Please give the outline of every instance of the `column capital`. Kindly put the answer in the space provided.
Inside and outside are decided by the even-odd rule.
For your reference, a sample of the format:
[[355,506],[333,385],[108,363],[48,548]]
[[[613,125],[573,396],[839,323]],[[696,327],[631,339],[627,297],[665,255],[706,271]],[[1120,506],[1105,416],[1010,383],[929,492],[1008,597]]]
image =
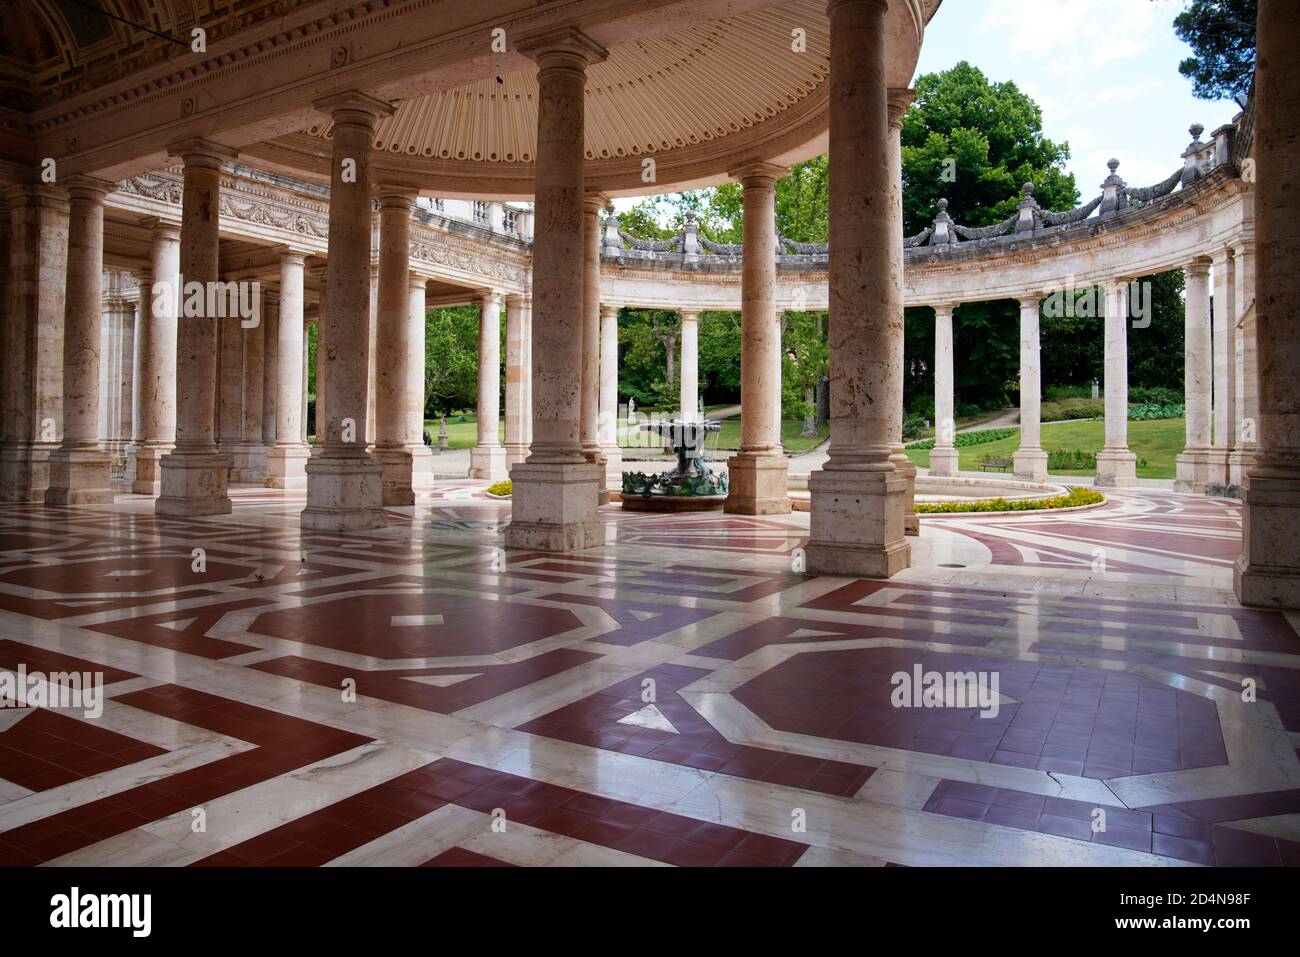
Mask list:
[[612,317],[616,318],[621,310],[622,306],[618,304],[606,303],[600,303],[600,312],[603,319]]
[[86,175],[75,175],[65,180],[62,184],[72,199],[93,201],[102,203],[105,197],[116,188],[116,183]]
[[[515,44],[515,50],[535,61],[540,68],[565,65],[564,60],[581,60],[584,65],[603,61],[608,55],[607,49],[582,31],[572,27],[564,27],[525,37]],[[552,62],[543,63],[544,59]]]
[[9,209],[22,206],[29,207],[44,207],[66,212],[68,204],[67,191],[60,186],[48,184],[16,184],[3,189],[3,195]]
[[415,189],[388,184],[380,184],[373,189],[375,199],[379,203],[381,210],[396,209],[409,211],[418,193]]
[[151,231],[155,238],[179,239],[180,231],[180,223],[171,220],[152,216],[141,220],[140,224]]
[[935,312],[936,319],[943,318],[951,319],[958,304],[954,303],[947,303],[945,304],[937,304],[932,306]]
[[1211,265],[1211,260],[1205,257],[1198,257],[1188,262],[1184,267],[1185,274],[1191,275],[1194,274],[1202,276],[1208,275]]
[[854,6],[865,6],[875,8],[876,11],[882,14],[887,13],[888,8],[888,4],[887,0],[828,0],[827,7],[828,16],[841,7]]
[[1217,265],[1225,263],[1233,257],[1233,248],[1230,246],[1225,246],[1214,251],[1210,254],[1211,258],[1212,264]]
[[888,122],[891,127],[901,127],[901,116],[911,104],[915,98],[916,90],[912,88],[888,88],[887,93],[887,100]]
[[222,162],[236,160],[239,154],[236,150],[203,138],[195,137],[179,141],[168,146],[167,154],[181,159],[186,166],[202,167],[219,169]]
[[396,109],[388,102],[358,90],[347,90],[328,95],[314,101],[312,105],[317,110],[329,116],[335,124],[350,124],[361,125],[371,128],[381,119],[391,116]]
[[701,310],[697,308],[678,308],[679,320],[684,324],[687,322],[697,322],[700,314]]
[[309,254],[305,251],[298,250],[291,248],[284,248],[280,254],[280,259],[281,263],[296,263],[304,266]]
[[602,192],[596,191],[585,192],[583,201],[584,211],[589,214],[594,213],[597,215],[610,203],[609,197]]
[[500,305],[504,295],[502,291],[493,289],[481,289],[477,291],[478,297],[483,304],[493,304]]
[[427,286],[428,278],[417,273],[411,272],[408,278],[408,284],[411,290],[417,289],[424,290]]
[[1019,306],[1023,310],[1030,308],[1037,310],[1045,296],[1041,293],[1029,293],[1018,297]]
[[733,179],[739,181],[744,189],[755,188],[773,188],[776,181],[784,177],[788,172],[788,167],[763,161],[753,161],[728,170],[728,175]]

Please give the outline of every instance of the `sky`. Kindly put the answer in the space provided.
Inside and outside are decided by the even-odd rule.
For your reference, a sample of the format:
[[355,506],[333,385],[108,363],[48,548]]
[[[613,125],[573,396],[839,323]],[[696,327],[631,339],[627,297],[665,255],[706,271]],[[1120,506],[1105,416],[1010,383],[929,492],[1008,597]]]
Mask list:
[[[944,0],[926,32],[916,74],[941,71],[965,59],[981,69],[991,81],[1013,81],[1041,106],[1046,137],[1069,144],[1071,155],[1066,167],[1075,174],[1083,203],[1098,193],[1110,157],[1120,159],[1119,174],[1133,187],[1149,186],[1163,180],[1181,164],[1180,155],[1190,141],[1188,126],[1197,121],[1205,127],[1204,138],[1239,112],[1235,103],[1202,101],[1193,98],[1191,81],[1178,74],[1178,63],[1190,54],[1190,48],[1176,37],[1171,23],[1184,6],[1183,0]],[[636,197],[615,200],[617,209],[624,210],[639,201]]]
[[944,0],[926,32],[916,74],[943,70],[964,59],[981,69],[991,81],[1013,80],[1042,110],[1046,137],[1069,143],[1071,158],[1066,165],[1075,175],[1083,201],[1090,199],[1107,173],[1106,160],[1119,158],[1119,174],[1132,186],[1149,186],[1164,179],[1181,164],[1180,154],[1191,140],[1187,130],[1194,121],[1205,125],[1204,138],[1239,112],[1236,103],[1195,100],[1190,81],[1178,73],[1178,64],[1191,50],[1175,35],[1171,21],[1184,7],[1183,0]]

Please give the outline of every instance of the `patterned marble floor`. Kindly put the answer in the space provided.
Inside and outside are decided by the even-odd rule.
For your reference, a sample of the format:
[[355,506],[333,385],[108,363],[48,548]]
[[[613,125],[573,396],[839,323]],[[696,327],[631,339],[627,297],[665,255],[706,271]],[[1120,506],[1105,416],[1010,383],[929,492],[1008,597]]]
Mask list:
[[[112,865],[1210,865],[1300,864],[1300,618],[1237,607],[1229,591],[1241,524],[1236,503],[1156,492],[1119,492],[1095,510],[1050,515],[925,517],[910,571],[887,583],[802,575],[807,514],[758,518],[706,514],[674,519],[602,509],[609,545],[567,556],[502,551],[499,536],[509,508],[482,495],[482,483],[448,481],[414,508],[390,509],[387,529],[350,536],[299,531],[300,496],[240,487],[232,516],[199,520],[155,518],[148,500],[124,495],[113,508],[0,507],[0,670],[103,673],[103,715],[47,707],[0,709],[0,860],[7,864]],[[968,707],[893,707],[893,675],[921,671],[994,674],[999,680],[996,715]]]

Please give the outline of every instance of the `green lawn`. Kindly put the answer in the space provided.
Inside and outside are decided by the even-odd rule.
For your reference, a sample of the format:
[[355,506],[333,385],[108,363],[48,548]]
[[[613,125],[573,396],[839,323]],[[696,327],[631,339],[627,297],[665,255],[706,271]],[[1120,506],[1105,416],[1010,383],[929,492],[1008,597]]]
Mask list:
[[[1175,457],[1185,446],[1185,420],[1179,419],[1128,422],[1129,447],[1139,458],[1137,473],[1140,478],[1166,479],[1175,477]],[[1042,426],[1041,446],[1048,450],[1059,448],[1095,452],[1100,450],[1104,443],[1104,423],[1100,421],[1078,421],[1062,423],[1047,423]],[[977,471],[982,456],[1011,457],[1019,446],[1019,429],[1015,435],[1004,439],[959,450],[959,469]],[[919,466],[929,466],[929,450],[907,449],[907,455]],[[1087,476],[1095,475],[1095,471],[1073,471],[1056,474]]]
[[[448,416],[447,421],[447,429],[450,449],[465,449],[474,447],[477,441],[477,420],[473,414],[466,413],[462,415]],[[435,420],[426,420],[425,426],[436,448],[439,430],[439,422]],[[504,442],[504,419],[500,419],[498,430],[499,440]]]
[[[827,438],[828,430],[824,428],[819,430],[816,436],[803,436],[804,421],[800,420],[785,420],[782,424],[782,441],[787,452],[795,454],[810,451]],[[721,429],[718,435],[716,447],[720,449],[739,449],[741,442],[741,421],[739,417],[720,420]]]

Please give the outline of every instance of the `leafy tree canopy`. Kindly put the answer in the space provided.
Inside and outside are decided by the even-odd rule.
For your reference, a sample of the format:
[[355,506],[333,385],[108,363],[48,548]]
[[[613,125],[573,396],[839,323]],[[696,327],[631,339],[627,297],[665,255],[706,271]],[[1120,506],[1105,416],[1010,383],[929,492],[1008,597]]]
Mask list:
[[1180,62],[1179,72],[1193,81],[1193,94],[1200,99],[1219,100],[1247,94],[1252,83],[1255,61],[1257,0],[1188,0],[1187,7],[1173,20],[1176,35],[1192,48],[1193,55]]

